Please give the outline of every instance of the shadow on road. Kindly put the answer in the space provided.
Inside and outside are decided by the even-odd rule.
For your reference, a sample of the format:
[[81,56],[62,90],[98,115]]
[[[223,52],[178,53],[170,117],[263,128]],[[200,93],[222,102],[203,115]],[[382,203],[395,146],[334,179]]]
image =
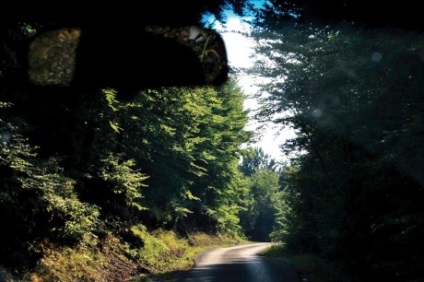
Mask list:
[[245,259],[235,259],[230,263],[216,264],[198,267],[185,271],[178,271],[162,274],[149,276],[142,280],[147,282],[154,281],[181,282],[251,282],[275,282],[279,281],[284,282],[298,282],[302,281],[298,272],[290,266],[270,258],[256,256],[256,257],[247,260]]

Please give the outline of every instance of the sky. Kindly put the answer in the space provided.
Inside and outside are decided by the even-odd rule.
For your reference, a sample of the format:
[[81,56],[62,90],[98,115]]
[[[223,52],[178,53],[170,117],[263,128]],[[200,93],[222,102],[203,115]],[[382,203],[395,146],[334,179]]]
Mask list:
[[[259,87],[255,85],[258,79],[247,75],[240,76],[240,74],[237,78],[239,84],[247,96],[244,104],[244,108],[251,111],[249,123],[245,129],[251,130],[257,133],[259,125],[265,126],[258,137],[258,141],[250,145],[253,147],[258,147],[262,148],[264,152],[276,160],[282,162],[287,161],[287,157],[282,153],[280,146],[288,139],[295,137],[295,132],[291,129],[285,129],[271,123],[259,124],[253,117],[253,113],[258,107],[257,99],[251,97],[259,92]],[[253,49],[255,45],[254,40],[242,35],[238,32],[249,32],[252,27],[237,16],[230,12],[227,12],[227,22],[224,28],[218,21],[214,23],[214,28],[221,34],[226,46],[229,63],[230,67],[243,68],[253,67],[255,54]]]

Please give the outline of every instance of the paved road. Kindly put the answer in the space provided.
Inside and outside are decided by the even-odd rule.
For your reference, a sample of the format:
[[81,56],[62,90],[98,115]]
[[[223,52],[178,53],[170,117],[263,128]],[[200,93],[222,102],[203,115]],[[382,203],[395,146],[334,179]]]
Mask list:
[[183,274],[173,281],[198,282],[213,282],[217,281],[222,282],[274,282],[278,281],[285,282],[298,282],[300,281],[295,270],[288,266],[274,260],[256,255],[259,252],[270,246],[269,242],[252,244],[228,248],[223,248],[211,250],[201,254],[196,260],[196,267],[193,269]]

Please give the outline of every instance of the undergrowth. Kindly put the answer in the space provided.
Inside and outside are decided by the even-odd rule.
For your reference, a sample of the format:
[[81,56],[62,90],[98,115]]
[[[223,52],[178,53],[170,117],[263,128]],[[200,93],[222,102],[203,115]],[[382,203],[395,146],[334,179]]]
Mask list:
[[29,280],[33,282],[64,281],[123,281],[128,279],[137,273],[138,269],[137,263],[128,259],[122,249],[121,244],[119,239],[111,235],[109,235],[100,240],[92,234],[85,236],[80,243],[72,248],[57,246],[47,243],[41,247],[43,251],[44,255],[33,272],[26,275],[25,281]]
[[139,261],[141,265],[151,273],[156,274],[179,270],[185,270],[194,266],[194,258],[202,250],[215,247],[234,245],[240,243],[242,239],[227,235],[220,234],[214,235],[210,235],[203,233],[195,233],[189,234],[184,238],[179,236],[173,231],[168,231],[159,229],[149,233],[143,225],[137,225],[132,228],[133,233],[144,241],[144,248],[134,249],[126,245],[126,251],[132,258]]
[[339,282],[348,281],[347,277],[342,274],[337,266],[332,262],[325,260],[318,256],[313,254],[298,253],[294,253],[288,252],[283,244],[275,244],[263,252],[262,255],[275,258],[286,264],[291,266],[300,272],[304,282]]
[[143,225],[136,225],[131,228],[133,235],[141,240],[142,244],[137,246],[115,236],[108,235],[101,239],[91,234],[86,234],[78,244],[72,247],[58,246],[46,241],[40,246],[43,256],[34,270],[27,273],[23,280],[34,282],[63,281],[144,281],[148,276],[169,273],[175,271],[186,270],[194,266],[194,260],[196,255],[203,250],[218,247],[235,245],[241,243],[242,239],[224,234],[211,235],[204,233],[192,233],[185,236],[178,236],[176,232],[159,229],[154,231],[148,231]]

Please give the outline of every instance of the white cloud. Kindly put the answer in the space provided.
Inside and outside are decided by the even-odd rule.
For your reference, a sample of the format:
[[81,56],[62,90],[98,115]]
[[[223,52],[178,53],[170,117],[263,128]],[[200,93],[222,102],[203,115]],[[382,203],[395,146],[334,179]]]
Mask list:
[[254,41],[240,34],[232,32],[225,32],[221,34],[226,45],[229,64],[234,67],[241,68],[247,68],[253,66],[254,60],[250,57],[253,53]]

